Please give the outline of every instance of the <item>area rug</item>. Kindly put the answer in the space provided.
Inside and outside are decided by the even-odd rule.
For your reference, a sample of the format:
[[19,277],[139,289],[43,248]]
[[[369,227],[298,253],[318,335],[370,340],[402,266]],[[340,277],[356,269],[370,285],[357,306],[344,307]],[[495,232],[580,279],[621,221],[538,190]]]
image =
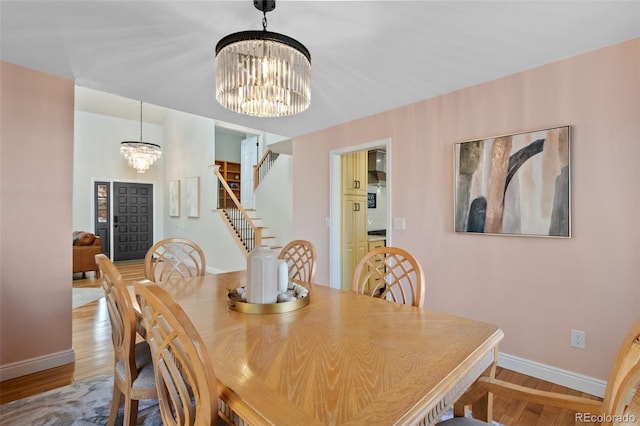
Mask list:
[[[102,376],[94,379],[79,382],[30,397],[0,405],[0,425],[9,425],[67,426],[76,425],[107,425],[113,389],[113,376]],[[156,400],[143,400],[139,402],[138,425],[163,425]],[[123,424],[123,406],[122,404],[116,424]]]
[[104,292],[102,288],[72,288],[72,310],[82,306],[100,299],[100,298],[104,297]]
[[[449,409],[449,411],[443,415],[439,421],[444,421],[453,418],[453,409]],[[506,426],[502,424],[495,421],[493,421],[493,426]]]
[[[0,405],[0,425],[74,426],[95,425],[107,425],[113,389],[113,376],[102,376],[94,379],[79,382],[30,397]],[[139,411],[136,425],[155,426],[162,425],[162,421],[156,400],[144,400],[139,402]],[[123,406],[121,406],[116,425],[123,425]],[[452,409],[440,419],[444,420],[452,417]],[[219,419],[217,425],[224,425],[223,421]],[[504,426],[494,421],[493,426]]]

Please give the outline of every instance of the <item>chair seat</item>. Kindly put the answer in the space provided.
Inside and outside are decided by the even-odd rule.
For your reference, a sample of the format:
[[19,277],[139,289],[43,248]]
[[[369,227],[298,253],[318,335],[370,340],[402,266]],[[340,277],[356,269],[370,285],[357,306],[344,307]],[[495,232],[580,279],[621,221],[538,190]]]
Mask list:
[[[132,385],[132,389],[155,389],[155,382],[153,366],[151,352],[148,344],[145,340],[135,344],[135,358],[139,373]],[[124,363],[122,359],[116,363],[115,370],[119,380],[122,382],[126,382]]]

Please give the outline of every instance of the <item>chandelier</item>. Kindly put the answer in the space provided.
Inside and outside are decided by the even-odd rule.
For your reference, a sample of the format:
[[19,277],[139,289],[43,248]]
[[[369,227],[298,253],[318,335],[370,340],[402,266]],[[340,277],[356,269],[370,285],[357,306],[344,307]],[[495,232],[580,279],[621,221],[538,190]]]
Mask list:
[[159,145],[142,141],[142,100],[140,103],[140,141],[125,141],[121,142],[120,153],[127,159],[130,166],[136,169],[138,173],[144,173],[161,155],[161,148]]
[[311,56],[306,47],[296,40],[285,35],[267,31],[267,22],[266,13],[275,9],[275,0],[254,0],[254,6],[263,13],[263,31],[246,31],[230,34],[220,40],[216,46],[216,58],[218,62],[216,73],[216,99],[223,107],[238,113],[261,117],[277,117],[297,114],[307,109],[310,103],[311,89]]

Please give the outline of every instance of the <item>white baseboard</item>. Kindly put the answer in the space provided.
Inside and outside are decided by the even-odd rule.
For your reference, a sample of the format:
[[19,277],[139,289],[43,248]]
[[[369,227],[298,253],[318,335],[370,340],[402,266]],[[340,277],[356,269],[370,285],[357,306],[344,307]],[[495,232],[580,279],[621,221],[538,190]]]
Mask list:
[[605,381],[537,362],[504,353],[499,353],[498,358],[498,366],[550,382],[566,387],[600,397],[604,397],[606,385]]
[[228,272],[223,270],[208,266],[206,268],[206,272],[212,274],[219,274],[223,273]]
[[57,367],[75,362],[75,353],[73,349],[59,352],[0,366],[0,381],[2,381],[30,374]]

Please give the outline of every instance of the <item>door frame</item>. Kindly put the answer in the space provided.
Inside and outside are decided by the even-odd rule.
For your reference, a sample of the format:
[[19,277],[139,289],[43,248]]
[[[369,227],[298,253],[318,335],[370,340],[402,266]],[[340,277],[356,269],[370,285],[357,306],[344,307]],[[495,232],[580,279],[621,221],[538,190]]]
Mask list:
[[331,288],[341,288],[341,206],[340,208],[342,191],[341,182],[341,156],[348,153],[379,148],[384,148],[386,151],[386,165],[387,169],[386,176],[387,200],[386,211],[387,209],[387,245],[392,245],[392,187],[391,183],[392,179],[392,169],[391,165],[392,151],[392,138],[385,138],[385,139],[373,141],[361,144],[330,150],[329,155],[330,201],[329,199],[329,216],[326,224],[329,228],[329,283]]
[[[114,214],[113,209],[113,187],[115,182],[122,183],[128,183],[151,184],[153,189],[152,193],[153,197],[153,213],[152,217],[153,223],[153,242],[158,242],[159,228],[163,226],[162,215],[159,215],[159,209],[162,209],[162,201],[158,196],[158,187],[162,184],[152,181],[137,181],[129,179],[103,178],[92,177],[91,180],[91,196],[94,200],[96,196],[95,182],[109,182],[109,219],[110,225],[109,258],[113,259],[114,250],[113,219]],[[90,210],[91,223],[94,223],[96,214],[95,207],[95,203],[92,203]]]

